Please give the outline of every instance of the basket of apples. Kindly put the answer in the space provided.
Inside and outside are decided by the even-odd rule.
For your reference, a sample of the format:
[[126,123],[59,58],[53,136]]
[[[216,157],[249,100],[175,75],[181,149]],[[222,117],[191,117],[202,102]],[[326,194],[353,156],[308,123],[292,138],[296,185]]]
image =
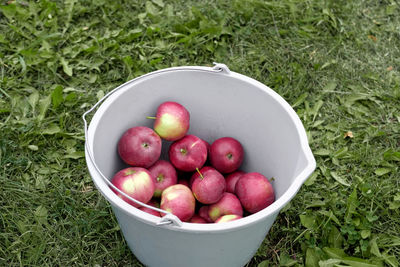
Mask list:
[[[265,237],[280,210],[293,198],[302,184],[315,168],[315,162],[308,144],[303,126],[294,111],[280,96],[264,85],[248,77],[232,72],[222,63],[212,67],[181,67],[162,70],[141,76],[111,91],[90,110],[84,114],[87,164],[95,185],[111,204],[127,243],[137,258],[144,264],[150,266],[242,266],[251,259]],[[85,117],[98,107],[88,127]]]

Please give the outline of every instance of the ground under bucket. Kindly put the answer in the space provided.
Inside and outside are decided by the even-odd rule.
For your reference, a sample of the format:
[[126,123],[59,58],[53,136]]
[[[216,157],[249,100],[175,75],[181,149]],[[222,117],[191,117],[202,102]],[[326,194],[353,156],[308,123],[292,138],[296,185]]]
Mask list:
[[[214,67],[179,67],[160,70],[137,78],[122,85],[108,94],[95,113],[86,132],[86,159],[89,171],[94,183],[103,196],[110,202],[125,239],[135,256],[146,266],[194,267],[199,266],[215,267],[230,266],[243,266],[251,259],[261,244],[279,212],[296,194],[306,179],[315,169],[315,160],[310,150],[304,128],[296,113],[285,100],[268,87],[246,76],[230,71],[224,64],[218,64]],[[127,166],[120,159],[117,152],[117,144],[120,137],[129,127],[144,126],[152,127],[154,121],[145,118],[155,115],[158,105],[166,101],[177,101],[188,109],[191,117],[189,134],[193,134],[211,143],[217,138],[228,136],[235,138],[242,143],[245,153],[245,159],[241,168],[244,172],[259,172],[270,178],[274,177],[272,184],[275,190],[276,200],[272,205],[257,213],[229,223],[213,224],[201,224],[183,223],[159,224],[161,219],[137,209],[125,202],[112,191],[104,179],[111,179],[116,172]],[[164,142],[162,158],[167,159],[166,152],[170,143]]]

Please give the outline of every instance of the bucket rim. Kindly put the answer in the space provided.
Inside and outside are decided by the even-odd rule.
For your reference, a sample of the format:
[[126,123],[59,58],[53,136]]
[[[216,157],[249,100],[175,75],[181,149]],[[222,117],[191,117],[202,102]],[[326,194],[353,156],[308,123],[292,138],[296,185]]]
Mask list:
[[148,224],[173,230],[189,232],[211,232],[232,231],[239,228],[247,227],[275,214],[277,215],[282,208],[292,200],[303,184],[316,168],[316,162],[309,145],[305,129],[300,119],[295,111],[283,97],[264,84],[252,78],[232,71],[226,72],[215,72],[213,68],[208,67],[190,66],[182,66],[163,69],[148,73],[138,77],[123,84],[114,89],[115,93],[111,94],[98,108],[94,114],[88,128],[88,134],[91,152],[93,155],[94,140],[94,136],[98,124],[101,118],[101,110],[106,110],[118,96],[128,90],[130,85],[143,81],[143,79],[137,79],[146,76],[145,80],[167,72],[180,71],[208,71],[214,75],[222,75],[249,83],[268,94],[281,105],[294,124],[300,141],[300,147],[306,161],[306,165],[294,178],[292,183],[286,191],[268,207],[258,212],[234,221],[227,223],[215,224],[200,224],[183,222],[180,226],[172,225],[156,225],[160,222],[160,218],[149,214],[138,209],[130,205],[115,194],[102,178],[100,174],[96,171],[93,164],[88,157],[88,149],[85,145],[85,155],[88,168],[93,181],[97,188],[101,193],[114,207],[118,208],[137,219]]

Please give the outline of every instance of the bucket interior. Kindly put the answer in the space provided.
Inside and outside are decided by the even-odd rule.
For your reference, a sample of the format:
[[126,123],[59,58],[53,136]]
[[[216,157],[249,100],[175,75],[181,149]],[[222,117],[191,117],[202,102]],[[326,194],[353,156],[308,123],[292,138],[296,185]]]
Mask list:
[[[127,166],[120,159],[117,152],[117,144],[119,139],[128,128],[136,126],[146,126],[152,128],[154,121],[145,116],[155,116],[158,105],[166,101],[175,101],[185,106],[190,113],[190,125],[189,134],[193,134],[211,143],[218,138],[228,136],[235,138],[241,142],[245,152],[244,161],[240,169],[246,172],[259,172],[269,178],[274,177],[273,185],[277,200],[286,192],[298,173],[306,167],[307,161],[301,147],[299,131],[279,96],[266,86],[240,75],[228,75],[204,71],[184,70],[178,70],[150,75],[145,78],[126,84],[104,102],[95,115],[97,124],[90,124],[90,131],[94,132],[92,144],[94,160],[103,174],[111,179],[116,172]],[[163,141],[163,149],[162,158],[168,160],[167,152],[170,143]]]

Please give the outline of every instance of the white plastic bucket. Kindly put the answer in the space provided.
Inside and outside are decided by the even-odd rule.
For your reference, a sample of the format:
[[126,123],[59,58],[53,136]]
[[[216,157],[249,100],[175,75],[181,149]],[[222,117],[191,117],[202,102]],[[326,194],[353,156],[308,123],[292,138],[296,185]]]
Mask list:
[[[189,266],[193,267],[200,266],[243,266],[251,259],[261,244],[279,212],[295,195],[309,175],[313,172],[316,166],[315,160],[309,147],[305,130],[296,113],[284,99],[268,87],[246,76],[230,71],[224,64],[218,64],[214,67],[179,67],[160,70],[142,76],[125,83],[108,94],[102,104],[97,103],[98,108],[94,115],[86,132],[86,159],[89,171],[96,187],[111,204],[125,239],[133,253],[146,266]],[[132,126],[145,126],[152,127],[153,121],[145,118],[154,115],[159,104],[165,101],[177,101],[188,109],[191,116],[189,134],[193,134],[210,142],[220,137],[229,136],[236,138],[242,143],[245,151],[245,158],[241,169],[250,172],[256,171],[275,179],[272,183],[276,194],[276,200],[272,205],[257,213],[229,223],[213,224],[195,224],[164,220],[167,224],[159,224],[161,219],[137,209],[125,202],[114,193],[103,178],[111,179],[115,173],[126,166],[119,158],[116,147],[119,139],[123,132]],[[166,158],[169,143],[164,143],[162,157]]]

